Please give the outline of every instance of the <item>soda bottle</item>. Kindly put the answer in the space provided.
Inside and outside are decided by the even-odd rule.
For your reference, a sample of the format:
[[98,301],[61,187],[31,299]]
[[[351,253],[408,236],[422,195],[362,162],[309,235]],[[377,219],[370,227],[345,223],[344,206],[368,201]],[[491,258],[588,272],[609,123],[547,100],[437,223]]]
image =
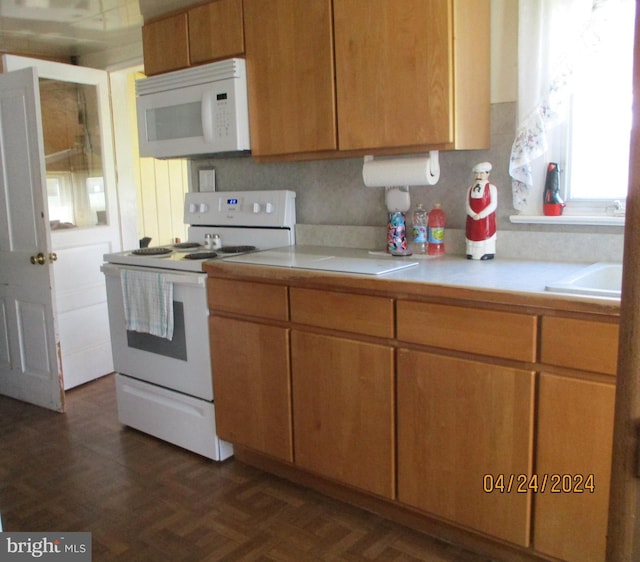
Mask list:
[[444,235],[446,216],[439,203],[435,203],[428,215],[428,220],[427,237],[428,241],[427,254],[435,256],[445,254]]
[[417,254],[425,254],[427,245],[427,211],[421,203],[416,206],[416,207],[412,215],[412,244],[413,252]]

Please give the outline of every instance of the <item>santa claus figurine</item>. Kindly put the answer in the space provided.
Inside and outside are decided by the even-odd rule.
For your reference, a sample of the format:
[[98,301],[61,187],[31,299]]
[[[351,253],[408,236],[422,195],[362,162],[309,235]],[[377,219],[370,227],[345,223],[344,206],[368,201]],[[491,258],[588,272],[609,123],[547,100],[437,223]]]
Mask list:
[[474,183],[468,188],[466,210],[467,215],[466,224],[466,259],[486,260],[493,259],[495,255],[496,227],[496,221],[495,212],[497,208],[497,187],[489,182],[489,176],[492,166],[489,162],[482,162],[473,167]]

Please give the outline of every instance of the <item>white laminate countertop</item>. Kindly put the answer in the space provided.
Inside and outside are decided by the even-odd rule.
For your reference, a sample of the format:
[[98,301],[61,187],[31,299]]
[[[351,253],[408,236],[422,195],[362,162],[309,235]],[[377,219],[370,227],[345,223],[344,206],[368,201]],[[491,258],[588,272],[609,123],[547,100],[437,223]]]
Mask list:
[[[223,261],[228,262],[311,270],[347,275],[361,275],[371,278],[432,284],[473,289],[486,289],[524,293],[550,294],[544,287],[578,272],[591,263],[569,263],[495,258],[487,261],[469,260],[463,256],[449,255],[438,257],[421,256],[393,257],[381,251],[319,246],[293,246],[227,258]],[[620,302],[618,298],[575,296],[581,299],[587,298],[599,301]],[[393,271],[398,265],[403,267]],[[571,297],[565,293],[562,297]]]

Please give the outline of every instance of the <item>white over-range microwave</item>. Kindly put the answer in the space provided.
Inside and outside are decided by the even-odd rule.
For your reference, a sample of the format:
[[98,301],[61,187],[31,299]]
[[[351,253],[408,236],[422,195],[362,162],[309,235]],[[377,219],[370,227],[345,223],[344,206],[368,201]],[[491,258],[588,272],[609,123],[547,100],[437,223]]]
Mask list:
[[250,150],[250,142],[245,59],[236,58],[163,74],[136,81],[137,111],[140,156],[147,156],[159,158],[192,157]]

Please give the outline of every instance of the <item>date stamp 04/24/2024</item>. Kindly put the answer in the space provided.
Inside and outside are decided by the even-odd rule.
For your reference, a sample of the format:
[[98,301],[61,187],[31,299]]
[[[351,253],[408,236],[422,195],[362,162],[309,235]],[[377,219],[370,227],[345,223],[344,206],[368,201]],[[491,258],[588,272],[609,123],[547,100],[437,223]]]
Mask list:
[[576,494],[591,494],[595,492],[595,479],[594,474],[500,474],[483,474],[483,492],[488,493],[529,493]]

